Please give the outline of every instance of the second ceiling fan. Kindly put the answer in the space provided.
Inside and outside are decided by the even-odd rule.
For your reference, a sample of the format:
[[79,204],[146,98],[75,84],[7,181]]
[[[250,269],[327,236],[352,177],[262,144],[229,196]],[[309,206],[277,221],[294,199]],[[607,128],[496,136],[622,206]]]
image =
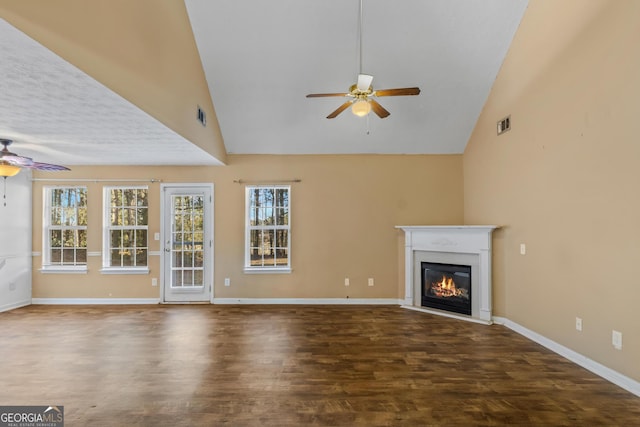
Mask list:
[[327,116],[328,120],[336,117],[347,108],[351,106],[353,113],[359,117],[363,117],[367,115],[372,111],[381,118],[389,117],[390,113],[372,97],[418,95],[421,90],[417,87],[400,88],[392,89],[374,90],[372,84],[373,76],[362,73],[362,0],[359,1],[359,67],[360,71],[356,84],[351,85],[347,93],[317,93],[305,95],[307,98],[326,97],[348,97],[349,99]]

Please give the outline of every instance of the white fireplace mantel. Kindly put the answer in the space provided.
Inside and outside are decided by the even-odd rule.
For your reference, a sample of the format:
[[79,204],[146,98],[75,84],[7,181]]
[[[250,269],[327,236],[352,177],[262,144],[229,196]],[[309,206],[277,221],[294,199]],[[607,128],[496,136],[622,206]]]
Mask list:
[[[464,226],[395,226],[405,232],[405,306],[451,317],[483,323],[492,323],[491,286],[491,253],[492,231],[499,227],[490,225]],[[477,273],[472,278],[472,284],[475,288],[475,302],[471,317],[422,307],[419,299],[420,277],[416,277],[415,259],[417,253],[428,258],[431,253],[441,259],[449,254],[453,257],[457,255],[471,254],[477,256]]]

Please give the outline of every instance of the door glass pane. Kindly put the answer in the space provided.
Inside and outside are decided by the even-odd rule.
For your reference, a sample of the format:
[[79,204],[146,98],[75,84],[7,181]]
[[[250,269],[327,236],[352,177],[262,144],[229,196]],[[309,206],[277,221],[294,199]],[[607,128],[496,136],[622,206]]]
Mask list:
[[191,270],[184,270],[183,273],[183,286],[193,286],[193,271]]
[[195,270],[194,273],[194,286],[202,286],[204,285],[203,278],[203,270]]
[[183,266],[185,267],[189,267],[189,268],[193,267],[193,255],[192,251],[186,251],[184,252],[183,253]]
[[194,254],[194,267],[201,268],[203,267],[204,256],[204,252],[202,251],[195,251]]
[[173,259],[172,265],[174,268],[178,268],[182,267],[182,251],[175,251],[174,250],[172,259]]
[[172,286],[181,288],[197,286],[203,286],[203,273],[201,269],[204,265],[203,241],[204,237],[204,198],[200,196],[173,196],[171,216],[174,220],[171,245],[172,258],[171,262],[172,278]]
[[172,274],[172,281],[171,283],[172,287],[182,287],[183,283],[182,276],[182,270],[174,270]]

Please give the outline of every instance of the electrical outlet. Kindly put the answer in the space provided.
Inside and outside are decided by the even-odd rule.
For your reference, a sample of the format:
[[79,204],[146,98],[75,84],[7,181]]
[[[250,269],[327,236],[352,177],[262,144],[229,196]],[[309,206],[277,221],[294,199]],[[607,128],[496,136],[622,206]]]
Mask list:
[[230,285],[230,278],[225,278],[224,281],[224,286],[229,287]]
[[157,278],[152,278],[151,281],[153,287],[154,287],[158,286],[158,282]]
[[526,253],[526,245],[523,243],[521,243],[520,246],[520,253],[521,255],[525,255]]
[[368,286],[374,286],[374,280],[373,278],[369,278],[368,281]]
[[618,331],[613,330],[612,333],[612,344],[617,350],[621,350],[622,348],[622,333]]
[[346,286],[350,286],[350,282],[349,278],[345,278],[344,281],[344,285]]
[[576,317],[575,320],[575,327],[577,331],[582,331],[582,319],[578,317]]

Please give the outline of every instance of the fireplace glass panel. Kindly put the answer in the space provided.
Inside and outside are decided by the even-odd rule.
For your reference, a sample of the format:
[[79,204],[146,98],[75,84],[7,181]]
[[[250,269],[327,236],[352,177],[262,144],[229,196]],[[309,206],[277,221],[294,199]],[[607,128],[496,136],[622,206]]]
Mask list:
[[423,262],[421,263],[422,279],[422,306],[432,308],[468,315],[471,315],[471,266]]

